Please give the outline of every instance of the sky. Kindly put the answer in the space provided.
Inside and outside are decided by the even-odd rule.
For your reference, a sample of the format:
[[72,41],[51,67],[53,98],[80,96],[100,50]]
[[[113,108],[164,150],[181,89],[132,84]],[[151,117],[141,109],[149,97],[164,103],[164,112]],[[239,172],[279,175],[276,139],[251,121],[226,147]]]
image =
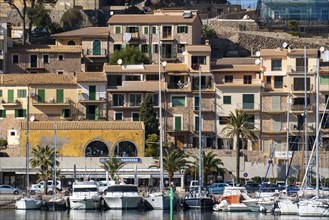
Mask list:
[[256,8],[256,6],[257,0],[230,0],[228,1],[232,4],[241,4],[242,8],[247,8],[250,4],[251,8],[255,8]]

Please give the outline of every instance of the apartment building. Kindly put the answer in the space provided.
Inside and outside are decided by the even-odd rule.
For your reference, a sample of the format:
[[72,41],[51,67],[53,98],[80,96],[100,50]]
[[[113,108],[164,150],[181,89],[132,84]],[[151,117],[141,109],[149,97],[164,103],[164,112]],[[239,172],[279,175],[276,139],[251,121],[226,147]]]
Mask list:
[[5,69],[5,56],[7,52],[7,16],[4,14],[0,14],[0,73],[3,73]]
[[15,73],[13,74],[22,73],[53,73],[69,75],[74,76],[75,73],[81,71],[81,45],[64,45],[66,46],[58,45],[28,45],[24,46],[15,46],[8,49],[6,60],[6,65],[7,65],[5,73]]
[[[217,129],[218,140],[217,147],[220,149],[233,149],[233,143],[222,131],[227,124],[227,120],[231,113],[235,114],[235,109],[245,111],[250,118],[250,121],[255,124],[254,132],[258,138],[260,137],[261,127],[261,102],[260,98],[262,90],[261,89],[261,69],[259,65],[255,64],[255,59],[251,58],[224,58],[217,61],[217,63],[213,65],[212,70],[215,79],[216,87],[216,101]],[[249,142],[242,148],[250,151],[255,150],[259,150],[259,142],[253,143]]]

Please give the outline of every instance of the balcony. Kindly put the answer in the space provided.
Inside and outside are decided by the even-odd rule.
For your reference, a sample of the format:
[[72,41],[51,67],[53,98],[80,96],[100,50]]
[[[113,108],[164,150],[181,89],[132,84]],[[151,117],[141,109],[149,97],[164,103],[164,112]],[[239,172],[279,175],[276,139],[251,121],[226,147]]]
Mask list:
[[131,33],[127,32],[123,34],[123,38],[122,41],[128,43],[130,43],[138,41],[141,39],[139,32],[133,32]]
[[32,99],[32,105],[35,106],[68,106],[72,104],[72,100],[68,97],[63,100],[64,101],[59,101],[52,97],[49,97],[44,100],[36,98]]
[[[305,93],[305,88],[304,84],[292,84],[291,87],[291,91],[294,93]],[[306,88],[308,92],[312,92],[313,90],[313,84],[307,84]]]
[[261,80],[257,79],[253,79],[250,81],[242,79],[233,79],[233,81],[225,82],[225,79],[224,79],[220,82],[218,82],[218,86],[224,87],[225,85],[225,87],[238,86],[253,86],[260,87],[262,85]]
[[280,106],[274,109],[273,108],[272,104],[270,103],[267,104],[266,102],[264,105],[263,103],[262,110],[262,111],[267,113],[278,114],[285,113],[287,110],[287,106]]
[[322,112],[327,111],[325,112],[329,112],[329,103],[326,107],[326,103],[320,103],[319,107],[319,111]]
[[91,103],[98,104],[105,103],[106,101],[106,92],[98,92],[94,93],[84,93],[78,94],[78,99],[79,103],[86,104],[93,104]]
[[[303,105],[292,105],[291,107],[291,111],[298,112],[303,112],[305,110],[305,106]],[[313,105],[307,105],[306,108],[307,111],[312,111],[313,109]]]
[[237,103],[236,105],[236,109],[238,110],[249,111],[247,112],[254,111],[259,111],[260,109],[260,104],[250,103]]
[[0,104],[4,107],[13,107],[21,105],[21,101],[19,99],[15,99],[9,100],[4,97],[2,98],[0,98]]
[[[113,92],[157,92],[159,91],[159,82],[157,81],[122,81],[122,84],[117,86],[108,86],[108,91]],[[166,82],[161,82],[161,90],[164,91],[166,87]]]
[[[290,74],[305,74],[305,67],[303,66],[294,66],[288,65],[287,68],[287,73]],[[306,69],[307,73],[315,73],[316,71],[316,66],[306,66]]]
[[184,92],[192,90],[191,89],[191,87],[189,83],[187,82],[183,82],[184,81],[180,82],[169,82],[167,85],[168,90],[180,92],[178,91],[184,91]]
[[102,49],[93,51],[92,49],[82,49],[82,55],[86,57],[105,57],[109,54],[107,54],[107,49]]

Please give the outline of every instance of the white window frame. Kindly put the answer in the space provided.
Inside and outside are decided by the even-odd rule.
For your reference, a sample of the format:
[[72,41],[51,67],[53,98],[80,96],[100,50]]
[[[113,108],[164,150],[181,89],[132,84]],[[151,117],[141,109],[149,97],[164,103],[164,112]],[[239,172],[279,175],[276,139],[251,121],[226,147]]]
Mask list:
[[116,112],[118,111],[114,112],[114,118],[113,116],[114,120],[114,121],[118,121],[120,120],[117,120],[116,115],[117,113],[118,115],[118,113],[122,115],[122,119],[119,121],[122,121],[124,120],[123,112]]
[[140,113],[138,112],[132,112],[131,115],[131,121],[135,121],[133,119],[133,114],[138,114],[139,116],[139,120],[140,118]]
[[[50,54],[43,54],[42,57],[42,63],[45,64],[50,64]],[[48,63],[45,63],[44,58],[44,56],[48,56]]]
[[[60,61],[64,61],[65,59],[65,58],[64,54],[58,54],[57,56],[57,60]],[[60,56],[64,57],[62,58],[64,59],[60,59]]]
[[[128,100],[130,108],[131,107],[140,107],[143,101],[143,94],[141,93],[129,93],[128,96],[129,100]],[[139,105],[131,105],[131,100],[130,99],[131,97],[130,96],[134,94],[135,95],[140,95],[141,97],[141,103],[140,101]]]
[[[115,107],[122,107],[126,106],[126,102],[125,101],[126,98],[124,93],[113,93],[112,96],[112,106]],[[123,95],[123,105],[113,105],[113,104],[114,100],[113,102],[114,98],[113,99],[114,95]]]
[[[194,97],[193,95],[193,109],[194,111],[198,111],[199,109],[199,103],[198,106],[196,106],[195,102],[196,98],[199,98],[199,102],[200,102],[200,98],[199,95],[195,95]],[[197,107],[197,109],[195,108]]]
[[[200,130],[196,130],[196,117],[199,117],[199,115],[194,115],[193,120],[193,131],[198,131]],[[201,124],[202,122],[201,127],[201,132],[203,129],[203,124],[204,126],[203,122],[203,118],[201,116]]]
[[184,106],[176,106],[179,107],[186,107],[187,104],[186,97],[185,95],[178,95],[174,94],[176,95],[171,95],[171,101],[170,99],[171,107],[176,107],[174,106],[173,106],[173,102],[172,101],[173,97],[184,97],[185,100],[184,101],[185,105],[184,103]]
[[184,130],[184,115],[182,114],[173,114],[173,130],[175,130],[175,118],[177,117],[181,117],[181,130]]

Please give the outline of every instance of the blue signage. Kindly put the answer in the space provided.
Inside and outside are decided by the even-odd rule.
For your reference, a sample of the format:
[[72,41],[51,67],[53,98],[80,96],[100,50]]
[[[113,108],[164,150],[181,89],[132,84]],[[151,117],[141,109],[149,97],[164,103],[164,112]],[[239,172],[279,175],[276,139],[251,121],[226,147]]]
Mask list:
[[[142,162],[141,158],[135,157],[115,157],[116,160],[120,160],[127,163],[140,163]],[[109,157],[101,157],[100,159],[99,157],[99,162],[103,163],[109,160]]]

